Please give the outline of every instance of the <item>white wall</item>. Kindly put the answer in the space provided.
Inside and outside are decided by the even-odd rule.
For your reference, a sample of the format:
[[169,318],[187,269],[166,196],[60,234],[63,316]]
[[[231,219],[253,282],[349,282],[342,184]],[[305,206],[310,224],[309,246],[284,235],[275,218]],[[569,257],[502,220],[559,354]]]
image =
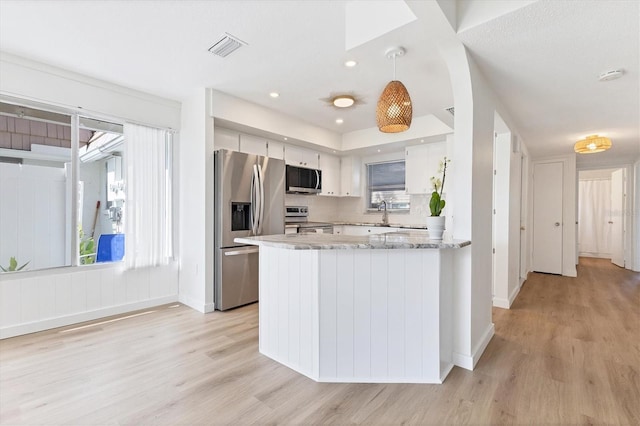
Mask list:
[[120,118],[148,125],[178,129],[180,124],[180,103],[99,80],[48,65],[29,60],[3,52],[0,61],[0,94],[38,101],[75,110],[82,108],[82,113],[90,116],[94,113],[104,117]]
[[[32,332],[173,301],[178,299],[178,269],[175,263],[167,266],[128,271],[123,271],[123,263],[92,265],[7,274],[0,274],[0,292],[2,307],[0,317],[0,338],[28,332]],[[80,111],[89,116],[94,115],[116,121],[131,121],[153,126],[179,128],[180,122],[180,103],[133,90],[50,66],[3,53],[0,59],[0,95],[39,103],[64,107],[71,111]]]
[[521,252],[522,248],[521,240],[522,234],[520,229],[521,221],[522,153],[516,151],[517,146],[514,142],[514,137],[509,132],[497,135],[495,146],[494,206],[495,210],[494,215],[494,295],[493,300],[494,306],[508,309],[516,298],[521,286],[520,273]]
[[631,233],[633,245],[633,256],[634,260],[633,271],[640,271],[640,159],[635,164],[633,169],[634,195],[632,217],[633,228]]
[[492,214],[493,139],[495,100],[488,85],[462,45],[456,41],[446,42],[442,41],[440,48],[449,69],[456,110],[453,155],[454,161],[451,165],[452,192],[449,196],[454,204],[453,237],[472,240],[469,252],[463,250],[456,255],[454,298],[455,337],[454,344],[454,363],[465,368],[472,369],[494,333],[491,317],[492,293]]
[[383,133],[376,127],[346,133],[342,135],[342,139],[339,150],[346,151],[403,141],[447,134],[452,133],[453,129],[432,115],[417,117],[413,117],[411,126],[407,131],[400,133]]
[[[208,227],[206,191],[211,182],[207,182],[207,154],[206,143],[208,122],[210,119],[207,115],[207,93],[204,88],[194,92],[190,98],[183,100],[179,152],[180,186],[180,301],[185,304],[201,312],[213,311],[213,275],[208,276],[208,267],[212,271],[213,255],[207,251],[208,244],[213,244],[213,231]],[[209,219],[213,220],[212,210]],[[211,297],[207,296],[210,287]]]
[[295,140],[319,145],[330,149],[341,150],[341,135],[316,126],[305,123],[297,119],[269,109],[265,107],[210,89],[208,102],[209,114],[214,118],[228,121],[271,133],[288,137],[290,141]]
[[0,339],[30,333],[150,307],[177,301],[178,284],[178,268],[176,262],[166,266],[125,271],[123,261],[110,264],[100,264],[77,267],[60,268],[44,271],[24,272],[0,274]]

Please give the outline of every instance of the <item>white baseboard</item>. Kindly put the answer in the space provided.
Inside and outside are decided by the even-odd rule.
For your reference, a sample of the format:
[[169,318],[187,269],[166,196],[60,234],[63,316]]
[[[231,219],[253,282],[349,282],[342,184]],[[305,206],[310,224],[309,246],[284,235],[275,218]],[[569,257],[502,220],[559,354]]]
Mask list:
[[106,317],[148,308],[178,301],[178,295],[174,295],[137,302],[115,306],[74,314],[6,327],[0,329],[0,339],[8,338],[42,331]]
[[453,363],[457,366],[472,371],[495,333],[495,327],[493,323],[491,323],[480,340],[473,349],[471,355],[467,355],[454,352],[453,355]]
[[511,306],[519,293],[522,283],[520,283],[520,285],[515,288],[514,289],[510,294],[508,299],[504,298],[493,298],[493,306],[496,307],[506,309],[510,309]]
[[512,305],[519,293],[522,285],[522,283],[520,283],[520,285],[515,288],[514,289],[510,295],[509,298],[509,309],[511,305]]
[[510,307],[510,303],[508,299],[504,298],[498,298],[494,297],[493,300],[493,306],[496,307],[504,309],[509,309]]
[[179,297],[179,302],[199,312],[204,313],[208,313],[213,311],[215,307],[214,303],[203,303],[203,301],[194,299],[182,294]]

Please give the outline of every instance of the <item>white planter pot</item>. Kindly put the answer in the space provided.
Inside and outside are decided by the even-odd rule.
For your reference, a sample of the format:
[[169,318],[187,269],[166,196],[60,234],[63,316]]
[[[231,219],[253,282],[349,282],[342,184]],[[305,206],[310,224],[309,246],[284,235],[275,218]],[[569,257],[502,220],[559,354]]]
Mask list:
[[445,216],[429,216],[425,219],[427,219],[427,228],[429,232],[429,238],[433,240],[442,240],[443,236],[443,233],[445,229]]

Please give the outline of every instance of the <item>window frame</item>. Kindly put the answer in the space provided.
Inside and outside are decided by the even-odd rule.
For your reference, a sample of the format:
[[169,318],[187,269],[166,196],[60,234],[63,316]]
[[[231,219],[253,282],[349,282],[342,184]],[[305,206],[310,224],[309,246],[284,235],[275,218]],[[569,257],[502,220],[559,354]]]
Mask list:
[[372,193],[375,192],[371,184],[371,166],[394,163],[403,163],[405,170],[402,187],[396,184],[383,185],[379,185],[375,187],[380,189],[377,191],[383,190],[385,186],[396,189],[391,190],[395,192],[401,192],[402,197],[407,199],[403,202],[408,206],[404,208],[393,207],[393,203],[387,203],[387,211],[391,213],[410,213],[411,203],[410,195],[406,193],[406,160],[403,158],[396,158],[398,159],[393,159],[378,161],[373,161],[365,163],[366,178],[365,195],[365,208],[367,213],[375,213],[379,211],[379,206],[372,206]]
[[[0,102],[21,108],[37,110],[58,114],[69,117],[71,122],[58,124],[70,126],[71,153],[70,158],[71,187],[69,204],[71,224],[77,223],[80,218],[78,209],[72,207],[78,205],[78,190],[80,183],[80,129],[87,127],[81,122],[84,120],[122,127],[127,122],[134,123],[169,131],[170,136],[165,146],[168,155],[165,165],[167,180],[167,190],[171,205],[168,206],[174,219],[176,206],[174,205],[176,185],[174,178],[175,166],[174,150],[175,144],[175,130],[155,125],[149,125],[108,115],[89,112],[81,108],[66,107],[48,103],[4,95],[0,95]],[[69,231],[70,253],[64,254],[70,257],[70,261],[62,265],[46,267],[35,269],[26,269],[18,272],[27,273],[39,273],[43,271],[61,270],[80,267],[85,268],[102,268],[112,266],[122,267],[124,260],[111,262],[97,262],[89,264],[80,264],[80,239],[78,233],[74,231],[77,227],[71,226]],[[175,241],[177,228],[175,220],[171,220],[170,237]],[[174,241],[171,249],[170,260],[174,262],[176,253]]]

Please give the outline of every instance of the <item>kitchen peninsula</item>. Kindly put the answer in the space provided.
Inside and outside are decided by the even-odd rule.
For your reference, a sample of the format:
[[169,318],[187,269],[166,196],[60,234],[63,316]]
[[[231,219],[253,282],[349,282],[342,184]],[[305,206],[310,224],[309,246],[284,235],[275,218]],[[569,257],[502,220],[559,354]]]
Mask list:
[[468,249],[469,241],[431,241],[423,234],[409,231],[365,236],[314,234],[298,234],[237,238],[236,242],[260,246],[259,323],[259,348],[261,353],[317,381],[324,382],[442,383],[452,368],[453,338],[453,267],[455,254]]

